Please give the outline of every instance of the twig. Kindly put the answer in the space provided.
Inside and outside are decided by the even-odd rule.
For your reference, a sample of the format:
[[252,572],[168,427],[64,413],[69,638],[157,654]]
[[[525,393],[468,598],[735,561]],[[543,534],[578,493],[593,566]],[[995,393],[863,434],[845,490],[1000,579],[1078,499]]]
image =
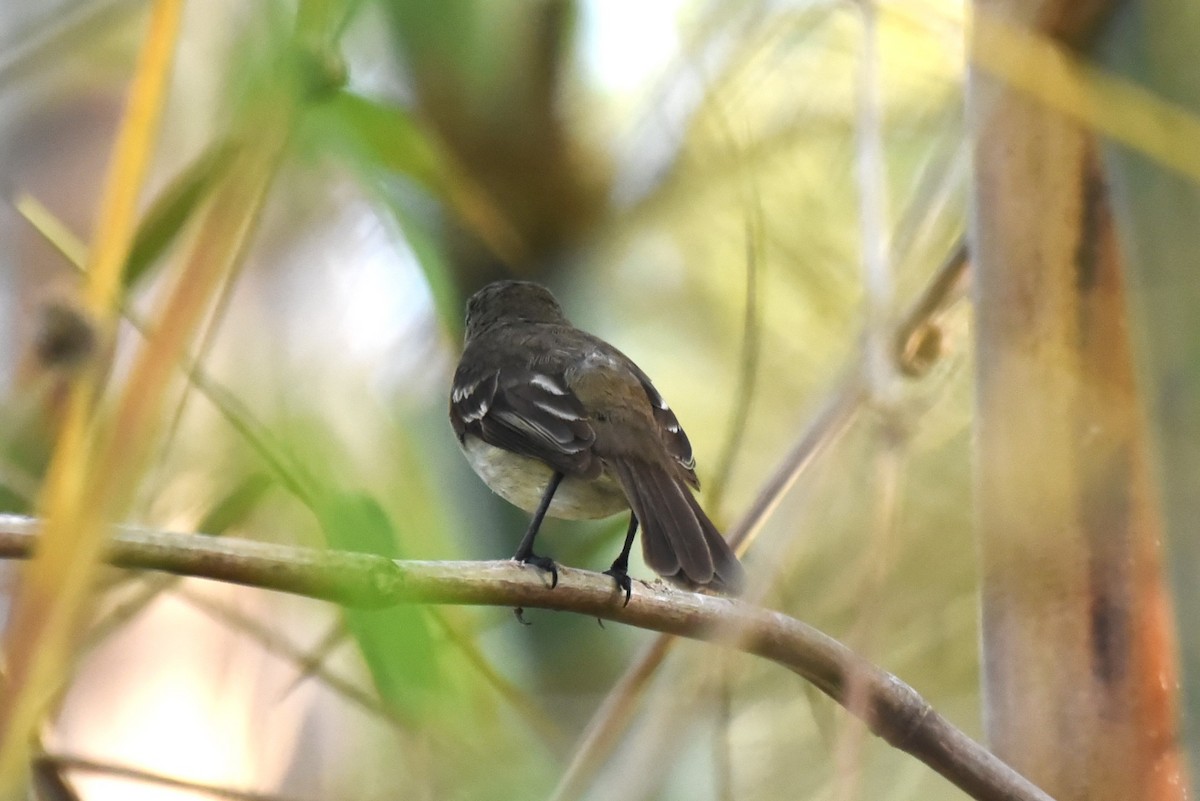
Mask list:
[[[746,513],[728,533],[729,542],[740,555],[746,553],[769,518],[804,471],[845,432],[864,405],[867,393],[861,370],[853,367],[839,382],[824,406],[771,475]],[[551,800],[567,801],[576,797],[587,779],[609,754],[635,712],[640,695],[670,651],[672,640],[661,636],[644,649],[611,690],[593,716],[582,736]],[[961,295],[969,263],[965,239],[960,239],[929,285],[905,316],[896,333],[896,357],[901,370],[909,377],[923,376],[942,354],[938,320]],[[921,341],[931,341],[936,337],[937,348],[920,349],[909,360],[905,344]]]
[[897,329],[893,343],[895,360],[900,370],[909,378],[922,377],[942,355],[943,343],[941,324],[947,310],[965,294],[969,260],[965,238],[961,238],[944,261],[922,294],[913,305]]
[[[858,648],[872,652],[885,604],[880,603],[884,581],[891,566],[890,554],[898,525],[898,501],[908,432],[903,428],[899,404],[900,374],[891,347],[896,285],[891,258],[891,234],[888,204],[888,177],[885,157],[879,31],[875,0],[857,0],[861,27],[861,48],[856,71],[855,161],[859,198],[859,215],[862,256],[861,273],[864,292],[864,336],[862,366],[871,404],[876,413],[871,432],[874,443],[872,458],[873,485],[867,493],[874,512],[868,550],[869,569],[859,589],[862,611],[849,640]],[[849,801],[860,796],[864,737],[862,726],[853,721],[840,728],[834,747],[834,800]],[[845,690],[846,705],[856,716],[868,707],[870,690],[856,673]]]
[[[189,590],[184,584],[174,589],[174,594],[196,610],[218,622],[252,638],[268,652],[297,665],[303,665],[307,655],[303,649],[272,629],[265,623],[230,605],[222,604],[203,594]],[[404,722],[391,710],[369,691],[329,670],[324,664],[317,663],[309,668],[308,675],[316,676],[331,691],[345,700],[355,704],[369,714],[398,731],[403,731]]]
[[[708,485],[708,502],[711,512],[719,510],[743,445],[756,393],[762,344],[760,311],[760,278],[764,265],[765,224],[760,191],[752,170],[743,172],[742,203],[744,207],[745,286],[742,331],[736,388],[730,413],[730,423],[716,461],[716,473]],[[721,103],[714,99],[711,104],[712,115],[736,160],[741,158],[742,150],[727,114]]]
[[858,6],[862,23],[862,51],[856,76],[855,161],[858,188],[862,255],[862,274],[866,320],[863,366],[873,402],[888,411],[895,405],[898,391],[897,372],[888,343],[888,330],[895,300],[895,283],[891,267],[887,199],[887,180],[882,129],[883,117],[876,12],[873,0],[860,0]]
[[78,771],[84,771],[185,790],[209,796],[237,801],[288,801],[285,797],[279,795],[238,790],[217,785],[186,780],[134,767],[118,765],[77,756],[47,754],[37,758],[34,763],[39,766],[49,765],[59,769]]
[[0,50],[0,87],[11,90],[21,80],[50,63],[58,63],[72,53],[76,53],[82,44],[93,41],[98,30],[103,30],[141,11],[142,4],[131,0],[107,0],[103,2],[86,2],[63,4],[69,7],[47,7],[30,23],[6,37]]
[[[854,370],[842,380],[823,409],[818,414],[766,482],[746,513],[728,534],[730,543],[739,555],[746,553],[769,518],[807,467],[846,431],[862,406],[865,389],[860,371]],[[552,801],[566,801],[577,797],[585,784],[610,752],[636,711],[641,694],[671,650],[673,639],[662,635],[643,649],[597,709],[575,748],[575,752],[552,796]]]
[[[866,702],[857,710],[871,731],[896,747],[917,757],[970,795],[982,801],[1049,801],[1049,797],[937,713],[915,690],[821,632],[791,617],[735,600],[682,591],[659,584],[639,584],[627,606],[606,575],[561,566],[557,588],[550,590],[541,572],[510,561],[470,562],[395,561],[367,554],[327,551],[119,526],[111,540],[105,559],[119,568],[154,570],[199,577],[369,607],[409,603],[488,605],[569,611],[699,640],[711,641],[768,659],[807,679],[839,703],[852,680],[865,689]],[[3,514],[0,518],[0,558],[28,558],[36,543],[39,520]]]

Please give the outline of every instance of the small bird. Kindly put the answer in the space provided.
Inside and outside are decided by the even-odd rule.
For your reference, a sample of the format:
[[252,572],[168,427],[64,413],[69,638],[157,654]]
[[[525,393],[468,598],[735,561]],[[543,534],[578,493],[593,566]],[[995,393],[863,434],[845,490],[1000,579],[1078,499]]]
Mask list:
[[459,443],[473,469],[495,493],[534,515],[513,559],[548,570],[556,587],[558,570],[553,560],[533,552],[534,539],[545,516],[572,519],[604,518],[630,508],[631,516],[622,551],[605,573],[613,577],[628,603],[632,591],[627,561],[640,522],[645,563],[665,579],[689,589],[704,588],[736,596],[743,586],[743,566],[690,491],[699,486],[691,444],[671,409],[641,368],[612,345],[571,325],[553,295],[539,284],[523,281],[497,281],[479,290],[468,300],[464,349],[451,389],[449,415]]

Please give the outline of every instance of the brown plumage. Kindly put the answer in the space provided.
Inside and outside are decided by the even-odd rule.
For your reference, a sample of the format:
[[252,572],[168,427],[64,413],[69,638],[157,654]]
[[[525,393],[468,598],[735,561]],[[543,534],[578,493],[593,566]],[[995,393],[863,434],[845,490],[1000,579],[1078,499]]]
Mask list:
[[743,571],[734,553],[691,493],[698,485],[691,445],[677,419],[644,372],[615,347],[570,325],[550,291],[532,282],[502,281],[485,286],[468,301],[466,343],[451,391],[450,418],[460,444],[475,470],[494,491],[535,516],[515,558],[555,571],[554,562],[531,551],[543,515],[576,519],[605,517],[629,508],[633,510],[624,549],[608,572],[628,596],[630,584],[626,571],[629,550],[640,521],[645,562],[656,572],[679,585],[737,594],[743,585]]

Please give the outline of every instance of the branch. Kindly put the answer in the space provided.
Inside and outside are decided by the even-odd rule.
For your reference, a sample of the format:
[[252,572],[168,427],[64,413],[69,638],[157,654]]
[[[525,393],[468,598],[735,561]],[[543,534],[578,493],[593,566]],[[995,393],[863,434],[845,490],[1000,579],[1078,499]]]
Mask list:
[[187,791],[191,794],[227,799],[231,801],[289,801],[284,796],[239,790],[212,784],[181,779],[130,766],[119,765],[71,755],[45,754],[34,759],[35,771],[55,776],[58,781],[62,781],[59,771],[75,771],[93,773]]
[[[160,571],[285,592],[353,606],[382,607],[405,603],[509,606],[568,611],[665,633],[713,642],[774,661],[801,676],[842,705],[849,684],[864,688],[865,702],[850,710],[888,743],[917,757],[973,797],[985,801],[1050,801],[1049,797],[937,713],[915,690],[821,632],[791,617],[734,600],[681,591],[659,583],[639,583],[627,607],[607,575],[560,566],[558,587],[550,590],[541,571],[510,561],[395,561],[375,555],[312,549],[118,526],[108,549],[107,562],[121,568]],[[28,558],[36,543],[39,520],[0,514],[0,558]]]
[[[753,503],[728,534],[729,542],[740,556],[748,551],[765,523],[800,476],[848,429],[868,400],[863,371],[855,366],[842,378],[819,413],[809,422],[800,438],[765,482]],[[602,761],[609,755],[633,716],[639,697],[670,650],[672,639],[660,636],[647,646],[635,659],[603,701],[585,729],[551,801],[571,801],[579,797]],[[895,334],[895,356],[898,369],[910,379],[925,375],[945,354],[940,319],[963,293],[968,265],[967,242],[961,237],[929,284],[906,313]]]

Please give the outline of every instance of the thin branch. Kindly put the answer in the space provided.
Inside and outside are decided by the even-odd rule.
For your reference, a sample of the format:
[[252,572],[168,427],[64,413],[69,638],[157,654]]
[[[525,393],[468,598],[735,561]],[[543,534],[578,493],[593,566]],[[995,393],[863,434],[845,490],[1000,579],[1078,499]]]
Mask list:
[[[973,797],[985,801],[1049,801],[1049,797],[936,712],[915,690],[821,632],[791,617],[732,599],[713,597],[640,582],[627,606],[606,575],[560,566],[558,587],[550,590],[541,571],[510,561],[468,562],[394,561],[375,555],[328,551],[119,526],[105,556],[113,566],[187,575],[373,608],[405,603],[425,603],[537,608],[573,612],[730,647],[771,660],[808,680],[836,701],[843,702],[851,680],[865,689],[866,704],[850,711],[860,714],[871,731],[889,743],[917,757]],[[38,519],[0,514],[0,558],[28,558],[37,542]]]
[[[299,673],[297,683],[311,677],[320,681],[332,692],[361,707],[364,711],[400,732],[405,730],[405,722],[372,692],[330,670],[325,664],[325,644],[316,649],[321,652],[318,657],[274,631],[269,624],[232,606],[181,586],[173,589],[175,595],[202,613],[252,638],[267,651],[295,665]],[[563,736],[557,725],[486,661],[471,641],[446,621],[442,615],[432,614],[431,618],[441,629],[449,641],[482,677],[486,684],[511,706],[540,737],[548,748],[553,749]],[[344,626],[339,623],[334,633],[337,642],[347,637]]]
[[[729,542],[739,555],[746,554],[767,521],[805,470],[848,429],[862,407],[866,393],[861,371],[856,369],[846,375],[824,406],[764,484],[748,510],[728,534]],[[644,648],[607,695],[586,727],[552,796],[552,801],[571,801],[581,795],[586,784],[610,753],[636,712],[640,696],[670,652],[674,641],[670,636],[660,636]]]
[[77,756],[46,754],[35,759],[35,766],[52,766],[58,769],[95,773],[189,791],[217,798],[229,799],[233,801],[288,801],[285,797],[279,795],[238,790],[213,784],[185,780],[135,767],[118,765]]
[[550,801],[567,801],[580,795],[585,785],[612,751],[635,714],[644,691],[659,668],[671,651],[676,641],[673,637],[662,635],[653,639],[636,657],[600,703],[582,734],[552,796]]
[[966,240],[961,237],[896,330],[893,343],[894,358],[900,370],[909,378],[918,378],[926,374],[943,354],[942,320],[949,308],[965,294],[969,262]]
[[[221,603],[200,593],[191,591],[184,586],[173,589],[174,594],[196,610],[216,621],[254,639],[265,651],[297,665],[304,665],[307,655],[302,648],[270,628],[267,624],[230,605]],[[398,716],[369,691],[329,670],[324,664],[319,663],[309,667],[307,675],[315,676],[331,691],[347,701],[355,704],[367,713],[402,734],[405,724]]]
[[740,520],[728,533],[729,542],[739,555],[745,554],[767,521],[805,470],[822,454],[832,446],[850,426],[861,409],[866,398],[866,390],[860,370],[852,370],[836,386],[824,405],[807,426],[803,433],[763,485],[755,499]]
[[109,0],[100,3],[93,0],[47,7],[31,22],[7,37],[0,45],[0,89],[13,90],[19,81],[40,70],[48,63],[59,63],[78,51],[86,43],[94,41],[98,31],[107,29],[143,10],[141,3],[130,0]]
[[79,795],[65,778],[63,767],[45,759],[34,759],[31,774],[31,790],[30,797],[39,801],[81,801]]
[[[829,395],[829,399],[772,473],[745,514],[728,533],[729,541],[739,555],[746,554],[764,525],[804,471],[848,429],[866,402],[867,390],[861,368],[851,367]],[[569,801],[580,795],[586,782],[611,751],[635,713],[639,697],[671,649],[670,637],[661,637],[642,650],[592,716],[553,795],[551,801]],[[905,375],[914,378],[924,375],[943,355],[940,320],[948,308],[961,297],[969,263],[965,238],[960,238],[951,254],[896,328],[896,362]],[[937,347],[920,347],[921,343],[935,343]]]
[[[855,142],[862,260],[861,269],[865,318],[863,368],[872,406],[876,413],[870,433],[875,443],[872,456],[873,485],[868,492],[874,518],[867,550],[869,569],[859,588],[862,612],[851,635],[856,647],[871,652],[886,605],[881,603],[882,588],[893,559],[889,558],[899,521],[898,506],[908,432],[903,428],[899,404],[900,374],[892,352],[892,322],[896,301],[896,284],[891,258],[887,171],[884,144],[880,41],[875,0],[859,0],[857,4],[861,23],[861,49],[856,72]],[[834,748],[834,800],[850,801],[860,795],[865,732],[853,721],[841,727]],[[856,716],[870,705],[870,689],[863,683],[861,674],[855,674],[846,688],[846,705]]]
[[[194,390],[209,401],[215,409],[263,461],[273,477],[306,507],[317,514],[316,496],[312,478],[296,463],[289,459],[280,443],[229,390],[209,375],[203,365],[203,358],[185,350],[178,361],[181,371],[188,381],[185,398]],[[560,734],[538,709],[505,681],[480,652],[449,621],[434,614],[434,618],[474,669],[528,720],[550,745],[563,741]],[[86,250],[74,234],[32,196],[24,195],[14,204],[39,233],[80,271],[84,273],[84,266],[77,253]],[[120,306],[122,317],[147,341],[152,340],[152,327],[143,321],[125,301]],[[141,593],[137,601],[122,607],[126,619],[136,614],[155,597],[156,592]],[[92,642],[102,640],[107,631],[124,623],[124,619],[116,619],[92,634]],[[169,440],[182,415],[182,402],[165,437]],[[226,303],[229,284],[224,287],[220,303]],[[0,463],[0,482],[5,478],[4,465]],[[199,350],[202,355],[207,349],[208,340]],[[211,534],[223,533],[223,528],[219,532],[205,527]],[[170,587],[169,581],[159,589]]]
[[[764,266],[765,223],[759,187],[752,171],[743,172],[742,203],[744,210],[745,269],[746,278],[738,375],[730,415],[730,424],[716,462],[716,473],[708,485],[708,500],[711,511],[719,510],[744,442],[751,409],[756,393],[762,342],[760,312],[760,275]],[[735,159],[740,158],[742,149],[723,105],[714,98],[712,102],[712,116]]]
[[561,727],[537,705],[531,697],[499,672],[491,663],[474,640],[464,634],[457,625],[452,624],[443,614],[439,614],[435,611],[429,616],[442,632],[448,642],[458,650],[460,655],[492,690],[518,714],[532,730],[538,734],[549,751],[561,755],[566,739]]
[[866,319],[863,365],[873,402],[888,410],[895,404],[898,388],[896,367],[888,346],[888,327],[892,317],[895,300],[895,283],[891,267],[887,199],[887,181],[883,137],[883,107],[876,16],[873,0],[860,0],[858,6],[862,23],[862,51],[856,76],[855,161],[859,198],[859,212],[862,254],[862,274]]

